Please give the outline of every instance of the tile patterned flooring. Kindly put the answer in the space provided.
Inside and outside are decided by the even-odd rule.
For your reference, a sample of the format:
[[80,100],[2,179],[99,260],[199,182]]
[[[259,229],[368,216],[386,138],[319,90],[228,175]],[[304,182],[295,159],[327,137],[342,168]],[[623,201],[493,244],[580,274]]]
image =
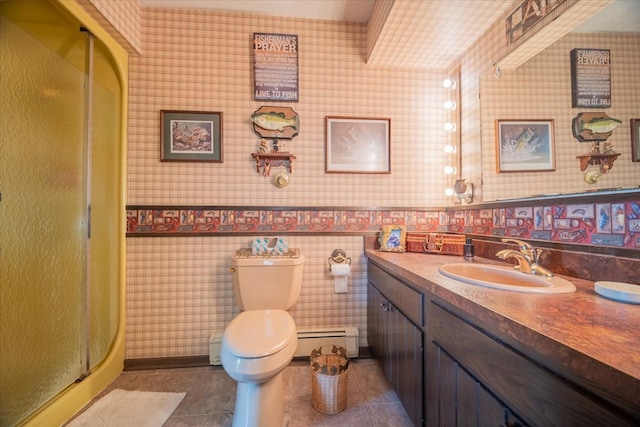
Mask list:
[[[413,425],[394,392],[385,378],[382,369],[374,359],[351,359],[349,368],[347,408],[336,415],[326,415],[318,412],[311,406],[311,373],[308,361],[293,361],[284,371],[285,397],[285,417],[288,422],[287,427],[337,426],[352,427],[409,427]],[[231,427],[235,401],[236,384],[225,372],[221,366],[206,367],[125,371],[99,395],[96,399],[116,388],[129,390],[176,392],[186,392],[185,398],[164,425],[164,427]]]

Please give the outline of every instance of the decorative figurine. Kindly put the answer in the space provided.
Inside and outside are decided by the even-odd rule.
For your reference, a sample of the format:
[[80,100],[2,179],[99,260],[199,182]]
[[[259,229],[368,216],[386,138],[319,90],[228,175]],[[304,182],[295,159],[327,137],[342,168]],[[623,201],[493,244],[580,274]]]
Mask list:
[[268,150],[268,145],[267,140],[263,138],[263,139],[260,140],[260,145],[258,148],[258,153],[267,153],[269,149]]
[[605,141],[603,151],[604,154],[614,153],[613,146],[612,142],[609,141]]

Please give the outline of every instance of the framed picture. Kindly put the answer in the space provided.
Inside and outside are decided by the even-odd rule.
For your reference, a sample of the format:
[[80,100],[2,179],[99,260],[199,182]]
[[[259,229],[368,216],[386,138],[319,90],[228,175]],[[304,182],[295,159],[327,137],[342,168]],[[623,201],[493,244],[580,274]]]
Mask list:
[[392,252],[405,252],[406,248],[406,231],[404,227],[392,225],[386,225],[382,227],[378,240],[381,251]]
[[334,117],[326,116],[326,173],[390,173],[390,118],[368,118]]
[[497,172],[550,171],[555,170],[555,157],[553,120],[503,120],[497,119],[496,125]]
[[631,136],[632,158],[632,162],[640,162],[640,119],[631,119]]
[[161,161],[178,161],[223,162],[222,129],[222,112],[205,112],[175,111],[161,110]]

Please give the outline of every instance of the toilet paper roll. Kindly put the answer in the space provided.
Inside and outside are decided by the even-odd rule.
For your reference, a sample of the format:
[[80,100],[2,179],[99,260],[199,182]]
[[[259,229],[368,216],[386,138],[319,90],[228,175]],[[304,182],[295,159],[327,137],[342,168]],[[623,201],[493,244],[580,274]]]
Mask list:
[[348,290],[348,277],[350,274],[350,264],[331,264],[331,274],[334,278],[335,293],[346,293]]
[[350,274],[350,265],[348,264],[332,264],[331,267],[331,275],[334,276],[338,277],[345,276],[349,276]]

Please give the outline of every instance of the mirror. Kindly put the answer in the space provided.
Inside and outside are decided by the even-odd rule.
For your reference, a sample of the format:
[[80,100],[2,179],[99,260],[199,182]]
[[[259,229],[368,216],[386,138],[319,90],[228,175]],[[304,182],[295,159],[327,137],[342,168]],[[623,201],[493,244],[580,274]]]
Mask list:
[[[640,2],[616,1],[521,65],[511,70],[488,70],[479,78],[482,162],[482,202],[511,199],[601,191],[613,189],[637,189],[640,183],[640,163],[632,161],[631,120],[640,118],[637,69],[633,66],[640,51]],[[552,121],[553,131],[553,170],[537,170],[533,167],[526,171],[499,171],[497,134],[496,124],[498,120],[533,121],[537,120]],[[570,51],[576,48],[610,49],[611,59],[611,108],[572,108],[572,89]],[[583,171],[578,156],[593,152],[592,143],[578,142],[572,131],[572,121],[580,113],[593,113],[602,112],[621,122],[608,139],[614,152],[620,154],[611,167],[594,180],[599,165],[590,165]],[[607,32],[615,28],[617,33]]]

